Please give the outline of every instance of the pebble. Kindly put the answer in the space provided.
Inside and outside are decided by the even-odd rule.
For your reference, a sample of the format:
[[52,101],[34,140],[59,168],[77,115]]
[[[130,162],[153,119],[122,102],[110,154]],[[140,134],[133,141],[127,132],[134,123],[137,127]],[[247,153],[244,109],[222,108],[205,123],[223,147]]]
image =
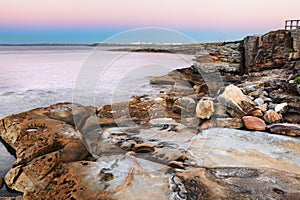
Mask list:
[[253,101],[257,104],[255,105],[262,106],[264,104],[264,100],[262,98],[258,98]]

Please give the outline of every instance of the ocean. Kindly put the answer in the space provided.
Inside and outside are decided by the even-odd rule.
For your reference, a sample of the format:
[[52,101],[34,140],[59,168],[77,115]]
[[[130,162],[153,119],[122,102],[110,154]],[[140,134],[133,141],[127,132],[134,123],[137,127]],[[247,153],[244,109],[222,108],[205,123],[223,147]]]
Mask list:
[[139,53],[115,51],[107,51],[111,49],[125,48],[116,46],[102,46],[98,47],[82,46],[0,46],[0,118],[39,107],[45,107],[60,102],[73,102],[85,105],[99,106],[109,103],[129,100],[133,96],[146,94],[152,97],[159,92],[160,88],[154,87],[149,84],[149,77],[163,75],[174,69],[191,66],[193,56],[187,55],[164,53]]

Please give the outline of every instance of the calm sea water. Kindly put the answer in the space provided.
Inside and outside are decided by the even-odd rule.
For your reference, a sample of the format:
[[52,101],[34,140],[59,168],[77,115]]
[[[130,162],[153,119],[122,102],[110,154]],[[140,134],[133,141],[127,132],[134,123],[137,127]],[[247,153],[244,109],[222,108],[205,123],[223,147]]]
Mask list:
[[159,88],[153,88],[149,83],[149,77],[162,75],[174,69],[191,66],[192,56],[161,53],[139,53],[117,52],[107,51],[107,47],[96,47],[98,48],[80,46],[68,47],[51,46],[35,47],[30,46],[8,47],[1,46],[0,51],[0,118],[13,114],[29,110],[34,108],[48,106],[55,103],[62,102],[74,102],[86,105],[92,105],[97,106],[108,103],[126,100],[130,99],[134,95],[150,94],[155,94]]

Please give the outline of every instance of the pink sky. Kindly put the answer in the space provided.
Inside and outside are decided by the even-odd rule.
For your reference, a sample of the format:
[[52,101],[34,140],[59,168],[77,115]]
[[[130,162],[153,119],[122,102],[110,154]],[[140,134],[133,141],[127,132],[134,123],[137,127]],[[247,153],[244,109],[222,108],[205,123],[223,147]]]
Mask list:
[[94,28],[111,28],[116,27],[127,28],[131,28],[147,26],[153,26],[177,29],[190,29],[199,30],[204,29],[208,30],[213,29],[252,30],[267,30],[279,28],[283,28],[285,19],[295,19],[300,18],[300,0],[207,0],[205,1],[199,0],[108,0],[0,0],[0,27],[15,28],[58,28],[62,27],[69,28],[83,28],[87,27]]

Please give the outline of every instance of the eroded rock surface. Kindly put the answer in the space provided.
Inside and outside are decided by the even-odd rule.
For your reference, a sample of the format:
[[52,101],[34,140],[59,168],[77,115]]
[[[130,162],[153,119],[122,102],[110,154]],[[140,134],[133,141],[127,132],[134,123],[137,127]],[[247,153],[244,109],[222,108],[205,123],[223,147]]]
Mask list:
[[246,37],[244,41],[245,55],[245,59],[246,71],[249,72],[256,71],[260,71],[265,69],[276,68],[280,68],[285,66],[289,57],[289,50],[293,49],[293,40],[291,36],[283,30],[281,31],[277,31],[271,32],[262,36],[252,36]]
[[[266,199],[297,199],[299,194],[300,184],[296,174],[289,173],[284,176],[281,176],[282,171],[260,169],[260,170],[248,168],[212,168],[210,169],[201,168],[188,170],[178,174],[173,179],[175,187],[177,190],[177,195],[178,199],[191,199],[195,200],[202,199]],[[292,182],[298,186],[291,188]],[[290,183],[290,185],[285,183]]]
[[[101,117],[97,115],[88,116],[87,112],[98,111],[89,107],[67,104],[58,104],[47,108],[36,109],[28,112],[10,116],[2,120],[1,131],[1,137],[16,150],[17,160],[5,178],[7,186],[24,193],[24,199],[153,199],[183,199],[240,198],[245,197],[252,199],[263,197],[272,198],[289,198],[299,195],[299,179],[300,161],[299,140],[297,139],[274,135],[262,132],[251,132],[220,128],[216,128],[201,132],[182,124],[171,118],[154,118],[141,124],[132,125],[126,123],[121,126],[101,126]],[[71,120],[72,116],[77,116],[77,121]],[[91,123],[90,117],[98,119]],[[93,123],[98,122],[98,127]]]

